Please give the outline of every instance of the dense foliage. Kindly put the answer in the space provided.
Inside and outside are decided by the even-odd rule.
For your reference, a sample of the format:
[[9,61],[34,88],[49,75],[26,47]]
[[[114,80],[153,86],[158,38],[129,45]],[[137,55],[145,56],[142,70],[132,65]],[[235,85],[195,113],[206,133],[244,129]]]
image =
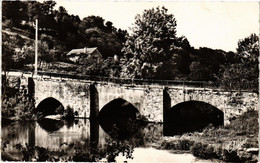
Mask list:
[[[203,47],[195,49],[190,45],[188,40],[185,36],[177,37],[176,32],[177,21],[172,13],[170,15],[165,7],[160,7],[144,10],[143,14],[137,14],[131,34],[128,34],[126,30],[116,29],[111,21],[105,21],[101,16],[90,16],[86,17],[81,20],[78,16],[68,14],[65,8],[60,6],[58,10],[53,9],[56,3],[52,1],[36,2],[38,1],[3,1],[3,7],[2,11],[3,19],[3,70],[16,69],[20,69],[29,70],[23,65],[33,64],[34,60],[34,22],[36,18],[39,19],[39,56],[40,70],[60,72],[68,72],[97,76],[129,78],[156,79],[179,80],[204,81],[216,81],[224,85],[229,85],[233,82],[248,83],[258,83],[258,63],[259,39],[256,34],[252,34],[244,39],[238,40],[238,47],[236,52],[226,52],[222,50]],[[103,57],[99,62],[89,60],[84,64],[65,68],[61,66],[65,62],[69,63],[65,54],[72,49],[85,47],[97,47]],[[113,59],[113,55],[118,55],[117,59]],[[235,87],[244,87],[240,85]]]
[[135,19],[135,23],[132,29],[132,35],[128,36],[123,48],[125,63],[122,72],[121,76],[125,77],[134,78],[174,79],[182,74],[182,73],[187,74],[189,73],[188,67],[190,63],[189,56],[190,45],[188,41],[184,36],[180,37],[176,37],[176,21],[173,15],[167,13],[167,9],[163,7],[158,7],[155,9],[145,10],[142,15],[137,15]]
[[29,98],[28,94],[23,94],[17,93],[12,97],[4,95],[4,97],[2,97],[2,104],[1,113],[3,118],[7,118],[13,120],[31,120],[36,119],[35,112],[34,100]]
[[253,82],[253,83],[257,83],[258,81],[259,71],[258,67],[259,47],[259,37],[255,34],[251,34],[251,35],[243,39],[239,40],[238,45],[237,52],[235,56],[236,58],[235,62],[229,65],[227,65],[226,69],[223,75],[223,79],[222,80],[226,82],[238,82],[242,84]]
[[34,38],[34,24],[36,17],[39,21],[39,33],[49,36],[45,39],[40,39],[46,41],[48,48],[45,54],[49,52],[48,50],[54,49],[60,53],[76,48],[91,47],[95,46],[99,48],[105,59],[109,56],[113,56],[114,54],[121,55],[121,48],[122,44],[125,40],[125,36],[127,33],[125,30],[117,29],[113,26],[113,23],[109,21],[105,22],[104,18],[97,16],[90,16],[86,17],[81,20],[78,16],[68,14],[65,8],[60,6],[58,10],[53,9],[57,2],[53,1],[46,1],[42,2],[32,1],[3,1],[2,13],[3,19],[3,29],[21,29],[27,31],[30,38]]

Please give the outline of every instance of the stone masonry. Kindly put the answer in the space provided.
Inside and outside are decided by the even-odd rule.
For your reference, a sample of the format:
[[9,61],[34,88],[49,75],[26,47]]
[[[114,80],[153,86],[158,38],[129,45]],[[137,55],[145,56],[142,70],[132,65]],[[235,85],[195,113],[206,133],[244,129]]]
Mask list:
[[[168,94],[170,103],[169,106],[172,107],[179,103],[192,100],[206,102],[216,107],[224,113],[224,123],[227,124],[230,118],[241,114],[249,109],[258,109],[258,94],[253,92],[249,92],[227,91],[219,89],[201,88],[174,85],[146,84],[141,85],[133,84],[121,84],[110,82],[99,82],[87,80],[83,80],[63,78],[54,78],[39,76],[33,77],[34,89],[34,96],[36,103],[36,108],[40,102],[49,97],[55,98],[57,100],[62,103],[65,108],[69,106],[79,113],[79,117],[91,117],[91,96],[93,96],[93,92],[91,93],[90,89],[91,85],[95,89],[96,93],[94,93],[95,97],[92,97],[92,108],[94,105],[96,110],[95,116],[97,116],[99,111],[107,104],[112,101],[119,98],[123,99],[131,103],[139,110],[140,114],[146,117],[149,121],[156,122],[163,122],[163,110],[169,108],[164,108],[165,93]],[[22,83],[26,84],[23,79]]]

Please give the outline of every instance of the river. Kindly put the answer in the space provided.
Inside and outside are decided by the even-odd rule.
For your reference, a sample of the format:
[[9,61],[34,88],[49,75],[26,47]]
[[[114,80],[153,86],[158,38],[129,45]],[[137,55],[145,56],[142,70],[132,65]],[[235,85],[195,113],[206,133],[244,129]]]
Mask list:
[[[149,123],[140,127],[129,137],[120,138],[105,132],[96,120],[82,119],[78,119],[70,122],[61,120],[56,120],[46,119],[41,121],[11,122],[7,123],[3,121],[2,126],[2,149],[5,142],[6,147],[5,152],[17,158],[22,159],[24,155],[22,154],[21,150],[18,150],[19,144],[23,147],[35,146],[42,147],[48,150],[50,156],[59,161],[69,161],[67,159],[74,156],[73,160],[80,161],[81,158],[74,157],[76,152],[80,157],[85,152],[92,157],[91,151],[95,153],[95,161],[105,161],[109,160],[108,157],[112,157],[112,161],[121,162],[127,161],[128,162],[209,162],[204,160],[199,160],[192,155],[187,153],[181,154],[174,153],[173,151],[155,149],[154,144],[163,137],[163,128],[162,124]],[[99,158],[96,157],[97,154],[100,154]]]

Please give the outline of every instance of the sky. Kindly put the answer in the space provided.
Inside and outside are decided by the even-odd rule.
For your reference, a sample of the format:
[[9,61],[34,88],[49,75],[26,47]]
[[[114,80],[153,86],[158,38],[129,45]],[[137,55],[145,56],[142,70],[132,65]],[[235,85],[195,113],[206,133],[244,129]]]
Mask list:
[[236,51],[238,40],[247,37],[252,33],[259,34],[259,6],[258,2],[206,2],[208,1],[200,2],[189,1],[183,2],[177,1],[173,2],[165,1],[144,1],[140,2],[134,1],[88,1],[72,0],[68,1],[62,0],[64,1],[57,1],[56,9],[60,6],[65,7],[69,14],[77,15],[82,19],[85,17],[93,15],[100,16],[107,21],[111,21],[115,27],[127,30],[131,33],[128,27],[133,27],[136,14],[142,14],[145,9],[150,9],[158,6],[167,8],[169,14],[173,14],[177,22],[177,36],[185,36],[193,47],[197,48],[202,47],[208,47],[214,49],[221,49],[227,51]]

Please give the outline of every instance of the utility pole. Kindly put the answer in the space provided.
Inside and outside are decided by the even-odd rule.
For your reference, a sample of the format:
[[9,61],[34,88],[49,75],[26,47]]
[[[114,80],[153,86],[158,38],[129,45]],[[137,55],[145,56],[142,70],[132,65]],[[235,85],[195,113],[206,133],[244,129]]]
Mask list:
[[38,19],[36,19],[36,23],[35,36],[35,67],[34,72],[35,70],[34,74],[37,75],[37,71],[38,61]]

